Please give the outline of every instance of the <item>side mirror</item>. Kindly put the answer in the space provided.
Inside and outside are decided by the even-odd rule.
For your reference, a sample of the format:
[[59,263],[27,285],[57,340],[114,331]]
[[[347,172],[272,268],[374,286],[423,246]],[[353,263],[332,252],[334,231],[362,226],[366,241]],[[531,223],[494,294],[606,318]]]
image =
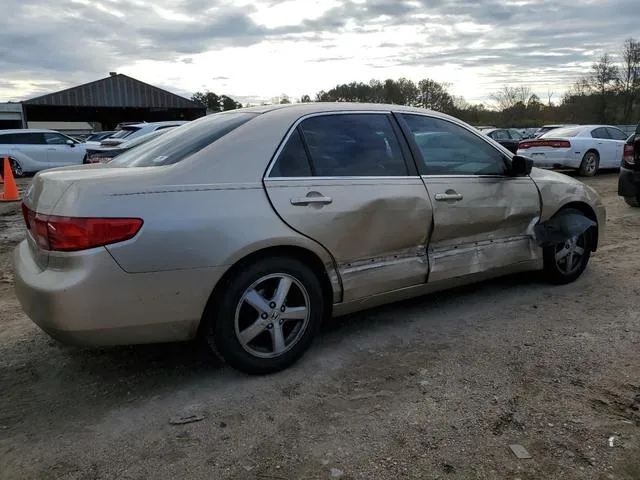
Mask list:
[[66,140],[66,144],[72,147],[75,147],[75,142],[74,144],[73,140],[69,139],[70,140]]
[[532,170],[534,163],[532,159],[518,155],[516,155],[512,158],[511,167],[511,171],[513,176],[525,176],[530,174]]

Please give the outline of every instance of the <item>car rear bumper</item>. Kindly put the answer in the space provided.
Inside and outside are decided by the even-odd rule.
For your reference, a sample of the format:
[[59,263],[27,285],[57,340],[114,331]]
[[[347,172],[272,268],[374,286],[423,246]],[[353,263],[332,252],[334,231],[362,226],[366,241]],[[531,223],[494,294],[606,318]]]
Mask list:
[[65,343],[98,346],[152,343],[187,340],[195,337],[200,320],[212,289],[223,273],[223,268],[215,268],[134,274],[124,272],[104,247],[50,259],[48,268],[43,270],[38,265],[27,239],[16,247],[13,257],[16,294],[27,315],[43,330],[53,337]]
[[619,173],[618,192],[618,196],[625,197],[637,198],[640,193],[640,171],[631,170],[622,166]]
[[576,156],[572,154],[570,149],[556,150],[551,150],[551,149],[541,152],[531,152],[529,149],[517,150],[517,154],[530,158],[534,161],[534,165],[539,168],[549,169],[556,168],[578,168],[580,165],[580,159],[575,157]]

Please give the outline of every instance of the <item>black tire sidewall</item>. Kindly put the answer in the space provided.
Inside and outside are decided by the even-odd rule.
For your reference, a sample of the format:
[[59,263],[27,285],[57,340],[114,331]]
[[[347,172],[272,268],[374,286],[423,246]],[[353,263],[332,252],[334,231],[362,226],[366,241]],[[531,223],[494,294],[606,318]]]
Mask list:
[[635,196],[637,197],[624,197],[625,200],[627,204],[631,207],[636,208],[640,207],[640,195]]
[[[324,300],[320,281],[311,269],[298,260],[286,257],[268,257],[238,269],[231,277],[221,293],[218,300],[205,319],[208,324],[205,329],[206,341],[227,364],[240,371],[250,374],[262,374],[273,373],[284,369],[296,362],[309,348],[321,325],[324,311]],[[261,358],[253,356],[242,347],[235,333],[235,313],[237,305],[247,288],[261,277],[275,273],[286,273],[296,278],[306,288],[310,303],[310,316],[309,323],[302,337],[295,346],[277,358]]]
[[[550,283],[559,285],[571,283],[578,279],[582,274],[586,268],[591,255],[592,245],[591,233],[588,231],[583,233],[585,241],[585,252],[581,260],[581,263],[578,269],[570,275],[566,274],[559,269],[555,257],[555,246],[543,247],[544,270],[546,278]],[[570,209],[565,209],[561,213],[571,213],[585,215],[578,210]]]

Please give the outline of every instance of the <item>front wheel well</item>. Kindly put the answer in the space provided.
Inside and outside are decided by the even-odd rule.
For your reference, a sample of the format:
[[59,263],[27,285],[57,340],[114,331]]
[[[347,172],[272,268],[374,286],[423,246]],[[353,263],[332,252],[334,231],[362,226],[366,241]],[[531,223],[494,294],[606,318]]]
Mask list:
[[202,315],[199,327],[199,334],[202,332],[203,320],[215,309],[221,295],[233,276],[247,265],[257,260],[269,257],[287,257],[296,259],[308,266],[317,276],[320,281],[322,287],[325,304],[325,316],[330,319],[333,302],[333,291],[328,273],[321,259],[313,252],[304,248],[296,246],[280,246],[264,248],[251,253],[241,259],[231,266],[223,275],[214,287],[210,295]]
[[579,202],[571,202],[562,206],[554,216],[560,212],[567,209],[575,209],[581,212],[588,218],[596,222],[596,226],[590,228],[591,238],[592,251],[596,252],[598,245],[598,230],[599,228],[597,216],[591,206],[586,203],[577,201]]

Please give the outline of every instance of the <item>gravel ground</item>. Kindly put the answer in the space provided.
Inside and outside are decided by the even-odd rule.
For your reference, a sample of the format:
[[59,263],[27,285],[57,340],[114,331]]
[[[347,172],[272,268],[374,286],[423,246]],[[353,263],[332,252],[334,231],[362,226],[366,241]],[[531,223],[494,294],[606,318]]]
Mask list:
[[[571,286],[551,287],[528,275],[510,277],[361,313],[330,324],[303,360],[289,370],[267,377],[247,377],[218,364],[205,352],[191,343],[92,350],[64,346],[50,339],[26,318],[14,297],[9,255],[23,232],[16,206],[0,206],[0,479],[299,479],[496,478],[521,479],[640,479],[640,315],[638,307],[640,210],[632,210],[616,195],[617,175],[611,172],[586,181],[602,194],[608,210],[607,236],[582,278]],[[521,444],[533,458],[519,460],[508,447]],[[193,416],[195,423],[179,424],[185,416]]]

